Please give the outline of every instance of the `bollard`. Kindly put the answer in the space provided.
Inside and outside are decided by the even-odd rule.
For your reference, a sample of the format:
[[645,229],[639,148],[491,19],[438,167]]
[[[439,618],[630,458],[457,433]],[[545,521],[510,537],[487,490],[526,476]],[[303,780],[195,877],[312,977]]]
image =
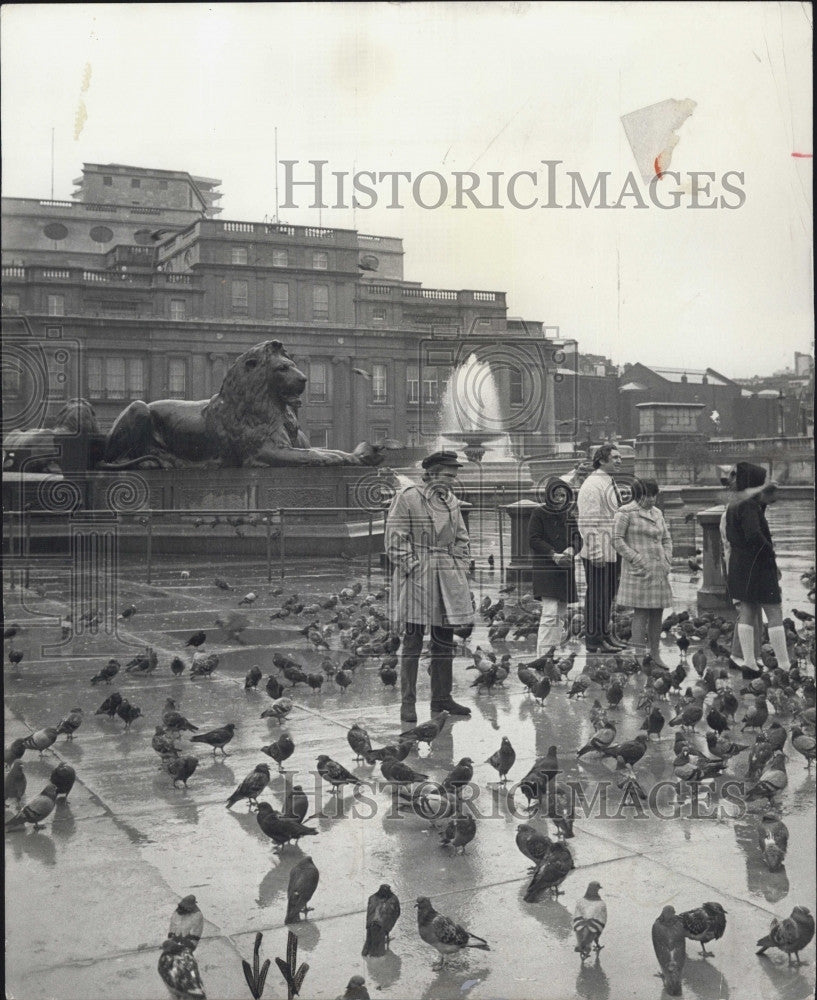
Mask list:
[[278,512],[280,519],[279,556],[280,554],[280,579],[284,579],[285,573],[285,512],[281,508]]
[[146,517],[146,558],[147,584],[152,584],[152,512],[148,510]]

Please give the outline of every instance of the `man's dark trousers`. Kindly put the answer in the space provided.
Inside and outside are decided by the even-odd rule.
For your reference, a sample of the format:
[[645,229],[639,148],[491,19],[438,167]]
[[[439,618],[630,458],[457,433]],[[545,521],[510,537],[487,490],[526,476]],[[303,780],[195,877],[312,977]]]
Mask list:
[[[454,654],[453,627],[445,626],[431,626],[430,640],[431,710],[435,711],[435,705],[441,707],[451,696],[453,680],[453,658]],[[401,699],[404,706],[414,706],[416,699],[416,687],[419,661],[426,625],[410,622],[405,625],[405,633],[402,644],[401,669]]]
[[609,634],[609,626],[612,607],[618,587],[621,570],[621,557],[614,562],[606,562],[595,564],[582,557],[587,587],[585,597],[585,644],[589,650],[601,645]]

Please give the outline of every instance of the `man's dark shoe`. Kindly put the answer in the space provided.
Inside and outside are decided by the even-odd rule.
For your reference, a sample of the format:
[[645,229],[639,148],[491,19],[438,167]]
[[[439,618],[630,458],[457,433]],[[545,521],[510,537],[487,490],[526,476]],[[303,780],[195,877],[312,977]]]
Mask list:
[[609,636],[604,636],[604,642],[611,646],[616,647],[620,649],[624,649],[629,648],[629,643],[623,641],[615,637],[607,635]]
[[471,716],[471,710],[465,706],[459,704],[449,697],[447,700],[440,702],[431,702],[431,710],[432,714],[436,714],[442,711],[447,711],[449,715],[464,716]]
[[622,648],[622,647],[615,645],[610,643],[605,639],[598,648],[598,652],[611,653],[620,653]]
[[401,722],[413,723],[417,723],[417,716],[415,707],[412,705],[402,705],[400,715]]

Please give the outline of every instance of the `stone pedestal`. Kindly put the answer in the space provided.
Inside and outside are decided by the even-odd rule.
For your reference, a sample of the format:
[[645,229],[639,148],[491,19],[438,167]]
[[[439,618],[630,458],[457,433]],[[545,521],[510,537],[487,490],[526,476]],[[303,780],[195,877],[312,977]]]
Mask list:
[[507,514],[511,523],[510,537],[511,541],[511,556],[505,570],[505,583],[515,583],[521,591],[523,584],[530,584],[532,577],[532,555],[528,542],[529,521],[533,510],[540,506],[535,501],[528,499],[522,499],[516,502],[506,505],[502,508]]
[[699,611],[714,610],[720,612],[733,612],[733,605],[727,594],[726,583],[723,572],[723,557],[719,525],[725,508],[721,505],[698,511],[697,518],[702,530],[702,566],[703,582],[697,593],[697,603]]

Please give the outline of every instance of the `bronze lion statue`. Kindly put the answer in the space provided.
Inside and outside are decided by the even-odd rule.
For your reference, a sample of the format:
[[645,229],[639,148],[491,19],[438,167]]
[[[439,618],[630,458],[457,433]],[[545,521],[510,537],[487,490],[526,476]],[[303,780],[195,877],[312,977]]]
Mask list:
[[20,471],[57,474],[64,472],[66,464],[71,465],[70,459],[66,463],[66,450],[70,448],[72,439],[83,437],[89,441],[85,446],[88,453],[86,461],[82,463],[86,468],[99,458],[99,443],[101,436],[93,406],[83,398],[74,398],[67,401],[53,419],[53,426],[49,428],[35,428],[9,432],[3,439],[3,468],[7,471]]
[[263,467],[342,465],[378,465],[383,459],[382,449],[363,441],[353,452],[311,448],[298,423],[297,411],[308,380],[278,339],[258,344],[238,357],[226,373],[220,391],[210,399],[197,401],[161,400],[150,403],[135,400],[118,416],[107,437],[102,468]]

